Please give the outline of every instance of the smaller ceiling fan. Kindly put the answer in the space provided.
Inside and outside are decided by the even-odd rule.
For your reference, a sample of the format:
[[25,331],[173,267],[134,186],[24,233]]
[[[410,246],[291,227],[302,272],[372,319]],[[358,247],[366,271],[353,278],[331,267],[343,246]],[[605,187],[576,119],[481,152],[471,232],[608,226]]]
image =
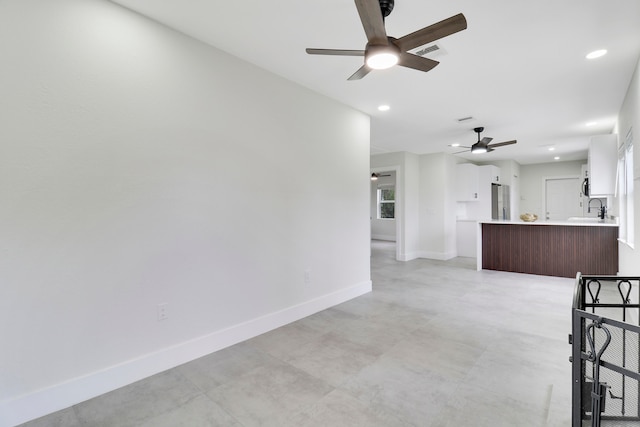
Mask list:
[[376,181],[379,177],[388,177],[392,175],[390,174],[384,174],[376,173],[372,173],[371,175],[371,179],[372,181]]
[[[517,140],[513,140],[497,143],[489,144],[494,139],[490,137],[485,137],[480,140],[480,134],[484,131],[484,127],[477,127],[472,130],[477,133],[478,137],[478,141],[470,147],[466,147],[462,146],[461,147],[469,149],[470,148],[471,153],[475,154],[479,154],[493,151],[497,147],[515,144],[517,143]],[[454,154],[459,154],[468,150],[464,150]]]

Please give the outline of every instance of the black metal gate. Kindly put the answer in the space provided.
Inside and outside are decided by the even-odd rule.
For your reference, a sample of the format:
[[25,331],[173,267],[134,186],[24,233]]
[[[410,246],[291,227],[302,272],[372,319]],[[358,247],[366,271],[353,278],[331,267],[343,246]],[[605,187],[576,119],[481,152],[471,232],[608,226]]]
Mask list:
[[583,276],[578,273],[574,292],[572,330],[569,341],[572,345],[572,427],[640,426],[640,325],[640,277],[604,276]]

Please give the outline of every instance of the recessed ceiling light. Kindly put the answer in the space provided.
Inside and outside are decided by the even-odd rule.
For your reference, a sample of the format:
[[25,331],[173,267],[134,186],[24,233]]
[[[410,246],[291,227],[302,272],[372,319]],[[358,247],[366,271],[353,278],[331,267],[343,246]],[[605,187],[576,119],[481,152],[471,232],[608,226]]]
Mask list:
[[388,105],[380,105],[378,108],[379,111],[386,111],[390,110],[390,106]]
[[598,58],[604,56],[607,52],[607,50],[605,49],[601,49],[589,53],[586,56],[587,59],[593,59]]
[[549,147],[548,150],[550,151],[554,151],[555,149],[555,147]]
[[592,122],[587,122],[586,125],[587,126],[589,127],[594,126],[598,123],[594,121],[590,121]]
[[557,156],[553,158],[555,159],[553,160],[558,160],[561,158]]

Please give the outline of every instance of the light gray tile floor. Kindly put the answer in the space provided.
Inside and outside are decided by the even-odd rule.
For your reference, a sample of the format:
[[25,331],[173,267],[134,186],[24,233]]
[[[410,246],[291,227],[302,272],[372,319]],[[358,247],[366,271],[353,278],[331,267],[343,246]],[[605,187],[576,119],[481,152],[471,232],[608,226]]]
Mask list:
[[242,426],[307,427],[316,426],[434,426],[498,426],[570,426],[571,376],[568,339],[573,279],[475,270],[475,259],[459,258],[447,261],[420,260],[396,262],[393,243],[372,241],[373,292],[271,332],[43,418],[24,424],[23,427],[154,426]]

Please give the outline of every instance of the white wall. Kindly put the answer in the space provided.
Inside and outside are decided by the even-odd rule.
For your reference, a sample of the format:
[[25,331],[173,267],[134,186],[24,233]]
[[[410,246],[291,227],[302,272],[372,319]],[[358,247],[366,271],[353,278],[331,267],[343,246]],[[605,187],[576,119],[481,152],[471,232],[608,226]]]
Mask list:
[[425,258],[445,260],[456,256],[456,233],[455,198],[453,189],[455,180],[454,169],[456,161],[453,156],[443,153],[420,155],[420,233],[421,257]]
[[620,243],[619,247],[620,265],[620,274],[640,276],[640,251],[638,247],[640,240],[640,179],[640,137],[640,61],[639,61],[631,81],[624,101],[619,114],[616,128],[619,138],[624,139],[630,129],[633,129],[634,157],[634,206],[635,248],[631,248],[624,243]]
[[520,165],[520,211],[512,212],[512,219],[518,219],[520,214],[525,213],[536,213],[540,219],[545,219],[544,182],[545,178],[560,177],[568,177],[572,176],[581,177],[581,165],[586,163],[586,160],[524,165]]
[[[0,367],[0,426],[12,425],[61,408],[218,349],[371,290],[369,270],[369,117],[180,35],[138,15],[103,0],[5,0],[0,3],[0,196]],[[156,312],[158,303],[168,303],[168,319],[159,323]],[[303,281],[307,270],[312,283]]]
[[[404,161],[404,193],[405,198],[403,207],[407,210],[400,228],[405,249],[401,255],[400,259],[406,261],[420,257],[421,247],[420,235],[419,232],[421,219],[419,215],[420,195],[420,156],[412,153],[403,153]],[[403,181],[398,180],[398,186]],[[396,239],[400,239],[399,235]]]

